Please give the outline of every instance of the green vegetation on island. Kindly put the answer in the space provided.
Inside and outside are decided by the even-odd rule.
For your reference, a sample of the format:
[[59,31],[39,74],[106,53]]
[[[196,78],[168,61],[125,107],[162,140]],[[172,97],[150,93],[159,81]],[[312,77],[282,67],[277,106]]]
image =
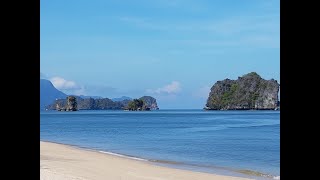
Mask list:
[[262,79],[256,72],[251,72],[235,80],[226,79],[222,81],[218,81],[212,86],[211,91],[207,100],[205,109],[210,110],[246,110],[250,109],[263,110],[273,110],[278,108],[278,94],[280,85],[277,81],[273,79],[269,80]]
[[125,109],[133,111],[142,110],[147,110],[145,104],[143,100],[139,99],[132,99],[134,100],[130,101]]
[[144,96],[138,99],[131,100],[125,99],[121,101],[112,101],[111,99],[107,98],[100,98],[96,99],[92,98],[85,98],[85,99],[78,96],[70,96],[66,98],[68,99],[58,99],[54,101],[55,102],[51,104],[45,107],[49,110],[54,110],[65,111],[63,110],[73,111],[75,106],[77,110],[128,110],[132,111],[143,110],[155,110],[159,109],[157,104],[156,99],[150,96]]

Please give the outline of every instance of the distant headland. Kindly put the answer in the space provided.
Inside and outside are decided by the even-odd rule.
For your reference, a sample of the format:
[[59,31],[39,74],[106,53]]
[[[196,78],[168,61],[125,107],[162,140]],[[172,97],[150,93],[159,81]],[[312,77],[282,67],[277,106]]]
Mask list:
[[40,79],[40,110],[51,110],[66,111],[89,110],[124,110],[133,111],[158,110],[159,108],[157,102],[155,98],[150,96],[143,96],[137,99],[133,99],[129,97],[125,96],[118,98],[113,98],[111,99],[98,96],[85,96],[79,95],[81,96],[68,95],[56,89],[50,81],[45,79]]
[[280,103],[278,99],[278,94],[280,85],[275,79],[267,80],[263,79],[255,72],[251,72],[235,80],[226,79],[221,81],[217,81],[212,87],[208,97],[206,105],[204,109],[209,110],[279,110],[280,106]]
[[50,104],[45,108],[48,110],[69,111],[86,110],[122,110],[135,111],[139,111],[158,110],[159,108],[157,104],[156,99],[150,96],[144,96],[138,99],[132,99],[134,100],[126,99],[119,101],[114,101],[108,98],[82,98],[79,96],[68,96],[67,98],[63,99],[59,99],[55,100],[52,104]]

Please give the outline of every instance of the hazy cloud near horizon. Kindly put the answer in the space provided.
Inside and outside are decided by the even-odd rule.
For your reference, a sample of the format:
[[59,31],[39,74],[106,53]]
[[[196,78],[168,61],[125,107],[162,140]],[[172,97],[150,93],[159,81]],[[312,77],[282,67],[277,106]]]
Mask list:
[[192,93],[193,96],[199,98],[208,98],[210,92],[211,86],[207,85],[205,86],[204,86],[198,89]]
[[181,91],[181,83],[177,81],[172,81],[171,83],[159,88],[155,89],[147,89],[146,92],[152,94],[175,94]]
[[116,88],[106,85],[97,85],[87,84],[83,85],[76,82],[72,80],[67,80],[67,79],[60,76],[56,76],[48,78],[45,74],[40,72],[40,78],[49,80],[53,85],[55,88],[69,95],[74,95],[81,96],[79,95],[92,96],[98,96],[105,97],[109,98],[120,97],[127,94],[130,95],[130,91],[128,92],[121,92]]
[[67,80],[61,77],[53,77],[49,79],[56,88],[60,90],[68,90],[73,89],[77,89],[80,87],[73,81]]

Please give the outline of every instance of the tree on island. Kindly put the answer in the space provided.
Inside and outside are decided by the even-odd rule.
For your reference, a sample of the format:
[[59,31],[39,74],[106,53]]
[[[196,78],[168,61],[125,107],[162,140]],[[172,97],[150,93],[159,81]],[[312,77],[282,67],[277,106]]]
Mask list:
[[139,99],[134,99],[128,103],[127,109],[131,111],[144,110],[145,108],[144,104],[145,104],[143,100]]

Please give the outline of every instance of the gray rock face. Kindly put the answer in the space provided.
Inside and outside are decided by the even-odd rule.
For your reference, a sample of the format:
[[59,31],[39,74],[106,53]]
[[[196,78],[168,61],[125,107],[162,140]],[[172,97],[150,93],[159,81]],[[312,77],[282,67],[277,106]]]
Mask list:
[[279,88],[280,86],[275,79],[268,80],[262,79],[256,72],[252,72],[241,77],[236,80],[224,79],[226,80],[216,82],[212,87],[206,105],[205,109],[212,110],[246,110],[250,109],[265,110],[272,110],[277,108]]
[[159,109],[157,104],[156,99],[150,96],[144,96],[140,98],[139,99],[144,101],[146,108],[149,108],[151,110],[157,110]]
[[51,110],[53,109],[56,109],[58,111],[76,111],[78,110],[77,101],[76,97],[74,96],[69,96],[65,99],[59,99],[55,101],[55,103],[48,106],[46,107]]
[[78,110],[77,105],[76,97],[72,96],[68,96],[67,98],[67,102],[66,111],[76,111]]

